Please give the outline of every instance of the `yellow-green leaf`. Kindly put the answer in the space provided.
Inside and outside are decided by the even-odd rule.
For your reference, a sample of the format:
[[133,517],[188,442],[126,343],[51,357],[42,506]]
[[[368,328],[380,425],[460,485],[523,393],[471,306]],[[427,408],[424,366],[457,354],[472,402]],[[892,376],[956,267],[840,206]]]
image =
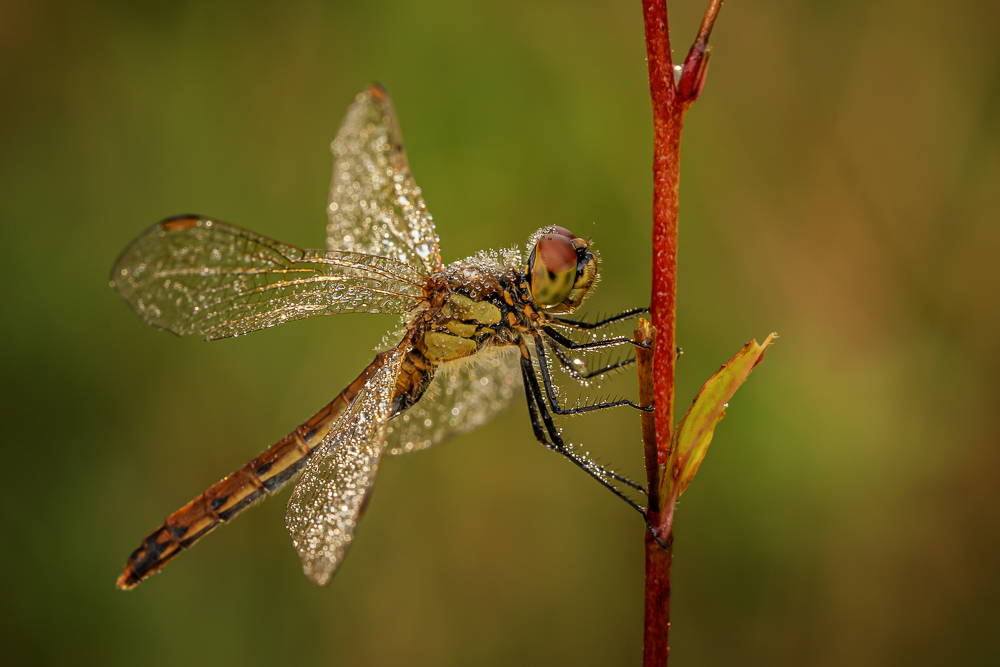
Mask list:
[[745,345],[738,353],[707,381],[675,429],[674,443],[670,460],[671,497],[679,497],[694,477],[712,439],[715,427],[724,415],[727,402],[747,377],[752,369],[762,360],[764,352],[777,336],[772,332],[761,345],[754,340]]

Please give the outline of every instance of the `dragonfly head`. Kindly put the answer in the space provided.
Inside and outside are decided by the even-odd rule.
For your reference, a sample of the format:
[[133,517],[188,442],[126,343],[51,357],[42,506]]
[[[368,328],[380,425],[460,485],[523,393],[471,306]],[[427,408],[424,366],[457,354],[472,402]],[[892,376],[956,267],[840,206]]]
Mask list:
[[579,306],[597,280],[598,257],[588,249],[591,244],[589,240],[577,237],[565,228],[553,226],[541,230],[529,257],[526,273],[530,293],[536,304],[552,312],[569,312]]

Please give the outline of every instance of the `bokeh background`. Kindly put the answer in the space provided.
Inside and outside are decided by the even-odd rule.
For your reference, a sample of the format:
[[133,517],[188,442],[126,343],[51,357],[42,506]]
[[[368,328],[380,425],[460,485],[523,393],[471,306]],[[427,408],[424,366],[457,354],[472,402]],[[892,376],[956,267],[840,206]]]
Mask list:
[[[366,363],[391,320],[376,315],[323,318],[207,345],[146,328],[107,286],[108,269],[126,242],[153,222],[174,213],[203,212],[303,247],[322,246],[331,162],[328,146],[352,97],[373,79],[385,83],[397,104],[414,172],[437,222],[446,261],[523,240],[538,227],[553,222],[594,237],[603,257],[603,281],[584,312],[605,312],[648,303],[651,223],[651,122],[640,6],[634,2],[59,2],[4,0],[0,4],[1,427],[4,480],[0,487],[0,640],[5,664],[434,665],[637,664],[641,655],[643,526],[637,516],[565,461],[535,445],[521,404],[481,431],[424,453],[385,461],[357,542],[329,588],[316,589],[303,577],[281,520],[287,491],[217,532],[130,594],[112,587],[129,552],[169,513],[284,435],[328,400]],[[726,3],[713,36],[714,56],[706,90],[687,118],[681,195],[678,405],[683,410],[703,381],[748,340],[777,330],[782,337],[734,399],[698,477],[679,507],[674,567],[672,656],[677,665],[887,665],[996,664],[1000,659],[1000,380],[1000,277],[1000,4],[986,0],[760,1]],[[567,421],[569,437],[641,479],[638,418],[624,410]],[[704,1],[671,2],[672,32],[680,55],[694,36]],[[635,395],[634,374],[624,373],[603,391]]]

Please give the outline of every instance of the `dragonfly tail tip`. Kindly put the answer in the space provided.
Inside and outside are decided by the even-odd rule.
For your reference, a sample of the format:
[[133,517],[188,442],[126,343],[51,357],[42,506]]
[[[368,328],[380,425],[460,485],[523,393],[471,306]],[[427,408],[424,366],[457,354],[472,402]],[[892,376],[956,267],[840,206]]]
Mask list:
[[118,579],[116,583],[116,588],[123,590],[130,590],[136,587],[142,580],[136,577],[132,571],[131,567],[127,567],[126,569]]

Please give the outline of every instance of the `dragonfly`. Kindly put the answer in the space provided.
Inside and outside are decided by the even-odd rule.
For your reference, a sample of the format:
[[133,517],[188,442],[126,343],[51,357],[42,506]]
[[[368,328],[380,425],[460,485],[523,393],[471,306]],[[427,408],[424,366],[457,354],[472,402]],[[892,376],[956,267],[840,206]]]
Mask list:
[[555,363],[581,384],[634,362],[630,357],[591,371],[580,357],[592,350],[635,344],[625,335],[579,342],[567,333],[592,332],[648,311],[640,307],[591,323],[568,318],[597,283],[599,256],[590,241],[552,224],[529,237],[527,258],[516,247],[485,252],[445,265],[442,261],[435,225],[409,167],[394,106],[384,88],[375,83],[355,97],[332,145],[334,164],[328,207],[327,250],[304,250],[207,216],[183,215],[165,219],[138,236],[124,249],[111,271],[111,285],[146,323],[182,336],[196,333],[208,340],[232,337],[296,320],[341,313],[385,313],[401,315],[401,327],[388,336],[382,352],[328,404],[277,443],[173,513],[130,556],[116,586],[130,590],[210,532],[298,477],[287,504],[286,525],[306,576],[319,586],[328,583],[352,542],[383,455],[417,451],[486,423],[524,392],[535,439],[566,457],[635,509],[644,511],[618,484],[645,494],[645,488],[580,454],[564,440],[552,417],[623,406],[652,411],[627,399],[564,407],[551,374]]

